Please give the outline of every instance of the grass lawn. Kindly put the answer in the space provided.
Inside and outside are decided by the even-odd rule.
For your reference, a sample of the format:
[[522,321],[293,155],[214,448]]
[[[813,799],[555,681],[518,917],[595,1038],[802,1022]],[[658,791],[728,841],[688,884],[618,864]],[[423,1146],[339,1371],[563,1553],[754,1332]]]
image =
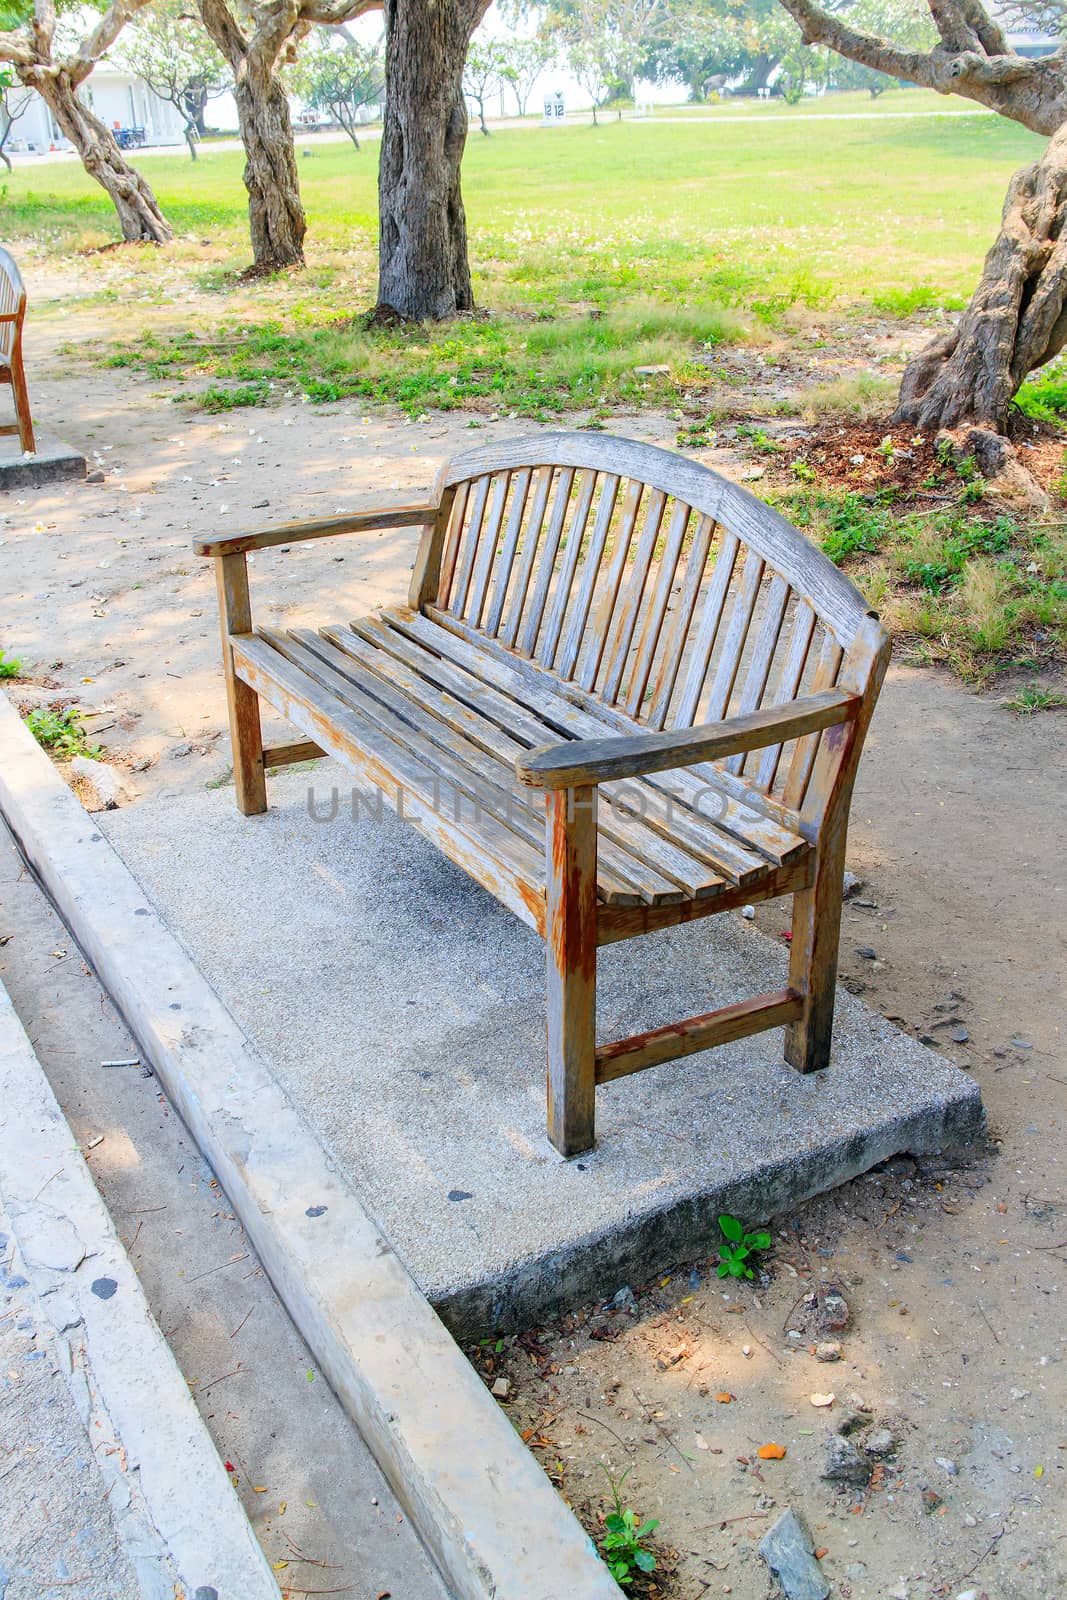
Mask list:
[[[1008,175],[1041,147],[1040,139],[994,116],[901,116],[905,113],[955,110],[942,96],[897,90],[878,98],[843,94],[794,108],[735,111],[724,106],[688,119],[504,130],[469,140],[463,171],[477,299],[499,317],[398,342],[411,356],[376,364],[373,347],[355,337],[338,351],[335,326],[330,328],[331,359],[321,350],[290,349],[287,363],[345,389],[347,378],[417,406],[421,379],[424,403],[447,404],[479,396],[522,410],[560,403],[623,399],[630,366],[691,357],[705,341],[772,326],[793,307],[844,312],[861,306],[896,313],[962,303],[995,229]],[[226,319],[279,326],[314,342],[315,329],[362,310],[374,299],[376,144],[357,153],[346,144],[311,145],[299,164],[309,223],[309,272],[303,280],[244,291],[233,280],[248,254],[241,153],[206,147],[195,166],[182,154],[138,159],[182,239],[174,251],[141,254],[132,278],[104,256],[85,260],[85,288],[116,300],[136,291],[172,305],[163,323],[203,334],[204,304],[185,299],[186,282],[212,294],[213,339],[234,334]],[[110,203],[75,163],[16,168],[3,184],[4,234],[58,252],[104,244],[118,236]],[[230,377],[278,376],[272,350],[254,349]],[[829,121],[832,112],[863,114],[863,120]],[[226,363],[214,354],[202,369],[222,371]]]
[[[634,400],[643,392],[633,366],[670,364],[664,396],[685,397],[707,385],[706,351],[726,338],[762,339],[796,311],[839,316],[860,308],[894,314],[963,304],[994,232],[1008,174],[1041,147],[1039,139],[995,116],[923,115],[955,109],[938,95],[896,90],[877,99],[844,94],[795,108],[719,109],[689,119],[505,130],[469,140],[464,172],[477,300],[495,315],[443,329],[370,339],[344,322],[373,302],[376,146],[311,145],[299,160],[309,224],[309,272],[300,279],[244,289],[235,270],[249,260],[240,152],[206,148],[195,166],[181,154],[140,159],[181,239],[170,252],[140,252],[135,267],[106,256],[85,257],[84,288],[128,309],[115,325],[124,356],[174,377],[226,379],[224,385],[201,385],[211,406],[266,396],[269,383],[298,383],[314,399],[360,394],[420,408],[481,403],[526,414]],[[17,168],[4,187],[5,232],[51,251],[93,248],[117,236],[109,203],[77,164]],[[151,340],[132,337],[144,320],[127,302],[159,302]],[[827,107],[857,120],[829,120]]]
[[[157,375],[167,396],[219,410],[281,396],[395,402],[413,416],[435,407],[545,417],[576,409],[595,425],[620,405],[658,405],[678,417],[682,445],[708,445],[720,420],[748,412],[795,414],[797,385],[816,382],[847,349],[853,371],[823,393],[822,407],[888,415],[902,360],[899,344],[876,366],[861,337],[874,316],[882,328],[964,305],[995,232],[1008,178],[1044,141],[994,115],[961,115],[962,104],[925,92],[897,90],[881,96],[837,95],[793,107],[752,103],[545,130],[529,125],[469,138],[463,171],[476,295],[487,314],[436,328],[366,333],[359,317],[374,299],[377,143],[296,144],[309,227],[307,272],[248,285],[237,276],[249,259],[241,152],[207,145],[195,165],[184,154],[138,158],[180,237],[170,250],[98,251],[118,235],[109,202],[74,162],[18,168],[0,187],[6,235],[24,252],[60,260],[76,300],[108,308],[94,358]],[[950,526],[932,554],[922,521],[896,522],[884,498],[814,496],[796,512],[878,591],[909,598],[899,620],[970,672],[1033,653],[1035,632],[1067,652],[1067,567],[1061,534],[985,536]],[[756,397],[752,368],[723,358],[747,347],[763,371],[790,368],[794,398]],[[1067,384],[1053,372],[1039,391],[1046,419],[1067,407]],[[980,489],[960,483],[961,509],[981,520]],[[641,379],[633,368],[661,365],[667,375]],[[50,310],[66,315],[72,299],[66,294]]]

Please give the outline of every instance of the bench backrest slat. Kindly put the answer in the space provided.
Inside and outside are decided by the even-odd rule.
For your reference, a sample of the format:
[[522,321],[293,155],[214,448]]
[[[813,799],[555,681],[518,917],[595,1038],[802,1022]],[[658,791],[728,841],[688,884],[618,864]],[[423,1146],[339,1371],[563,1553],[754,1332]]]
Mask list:
[[[634,441],[587,434],[551,434],[481,448],[455,460],[444,473],[445,492],[455,494],[447,526],[442,511],[437,608],[653,728],[686,728],[833,686],[870,609],[848,579],[777,513],[741,489],[686,458]],[[725,770],[798,810],[807,795],[824,735],[814,733],[795,743],[731,758]]]
[[[5,249],[0,248],[0,316],[15,316],[21,319],[25,312],[25,291],[19,270],[13,258]],[[0,355],[9,360],[12,356],[19,331],[19,322],[0,322]]]
[[583,642],[612,524],[615,518],[620,480],[617,475],[609,474],[604,478],[592,532],[582,568],[576,597],[570,612],[558,657],[553,664],[565,679],[570,679],[574,672]]
[[485,625],[486,633],[496,638],[500,629],[504,606],[522,531],[532,474],[531,469],[521,469],[513,478],[511,486],[511,499],[506,530],[495,575],[492,598]]

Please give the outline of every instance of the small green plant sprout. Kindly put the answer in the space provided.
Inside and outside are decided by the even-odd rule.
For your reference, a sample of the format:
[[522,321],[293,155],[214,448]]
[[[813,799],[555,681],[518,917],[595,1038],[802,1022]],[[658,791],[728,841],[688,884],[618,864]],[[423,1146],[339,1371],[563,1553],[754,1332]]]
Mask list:
[[98,758],[104,753],[101,747],[90,745],[81,726],[78,712],[72,708],[59,709],[33,708],[26,718],[26,724],[33,736],[42,747],[53,751],[64,761],[80,755]]
[[617,1481],[604,1468],[611,1490],[615,1510],[604,1517],[605,1534],[601,1542],[607,1565],[615,1581],[621,1585],[631,1584],[638,1573],[651,1573],[657,1566],[656,1556],[643,1545],[642,1541],[648,1538],[660,1524],[657,1518],[640,1522],[636,1513],[630,1508],[623,1505],[620,1491],[632,1468],[628,1468]]
[[746,1232],[738,1218],[723,1213],[718,1220],[724,1239],[719,1248],[720,1260],[717,1267],[717,1276],[753,1279],[755,1274],[749,1262],[755,1252],[766,1250],[771,1246],[772,1240],[770,1233],[765,1231]]
[[887,462],[892,462],[894,457],[896,448],[892,436],[888,434],[882,438],[878,448],[880,453]]
[[1014,697],[1002,702],[1003,707],[1013,711],[1022,716],[1030,716],[1039,712],[1067,707],[1067,696],[1058,691],[1036,686],[1029,686],[1019,691]]
[[0,679],[14,679],[20,676],[22,668],[22,662],[17,658],[7,656],[5,651],[0,650]]

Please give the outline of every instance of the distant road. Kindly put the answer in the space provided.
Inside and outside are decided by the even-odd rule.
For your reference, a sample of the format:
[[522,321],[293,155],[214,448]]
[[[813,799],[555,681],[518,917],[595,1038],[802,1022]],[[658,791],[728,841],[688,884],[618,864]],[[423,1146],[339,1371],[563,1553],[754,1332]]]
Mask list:
[[[725,127],[745,123],[775,124],[788,122],[873,121],[916,120],[935,118],[990,116],[995,114],[982,107],[972,108],[912,111],[896,110],[840,112],[800,111],[778,112],[769,101],[764,111],[735,113],[726,105],[710,111],[695,111],[685,115],[657,114],[645,117],[627,113],[622,121],[638,126],[656,124],[715,126]],[[294,141],[298,150],[313,146],[348,142],[348,135],[336,130],[304,131],[294,129]],[[32,154],[10,152],[13,164],[20,167],[33,167],[50,162],[79,160],[72,151],[49,151]],[[125,153],[135,161],[144,154],[181,154],[187,149],[183,140],[169,145],[147,145]],[[533,118],[488,119],[491,128],[540,131],[541,123]],[[238,137],[208,140],[201,146],[205,155],[215,151],[239,151],[242,147]],[[377,142],[381,136],[381,127],[369,126],[359,133],[360,142]],[[591,113],[584,111],[572,114],[565,126],[591,125]],[[602,115],[601,122],[614,124],[618,119],[614,113]],[[477,137],[477,125],[473,122],[469,137]]]
[[728,111],[709,113],[694,112],[684,116],[659,115],[649,118],[626,117],[626,121],[683,124],[729,124],[761,122],[777,123],[802,121],[818,123],[834,121],[872,121],[915,120],[928,118],[988,116],[997,114],[982,107],[955,110],[930,110],[914,111],[897,110],[845,112],[775,112],[734,114]]

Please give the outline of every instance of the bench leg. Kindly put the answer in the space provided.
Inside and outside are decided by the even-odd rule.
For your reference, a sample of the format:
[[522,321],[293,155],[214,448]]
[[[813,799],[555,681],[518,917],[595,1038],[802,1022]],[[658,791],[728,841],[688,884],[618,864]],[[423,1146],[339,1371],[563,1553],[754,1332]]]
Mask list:
[[216,574],[222,635],[222,648],[235,783],[238,806],[243,815],[261,814],[267,810],[262,734],[258,696],[251,687],[238,678],[234,672],[230,635],[251,633],[250,601],[245,553],[216,557]]
[[16,352],[10,370],[10,374],[21,448],[24,452],[35,453],[35,444],[28,393],[20,350]]
[[595,1053],[597,920],[596,913],[596,788],[582,788],[547,793],[547,1126],[549,1139],[562,1156],[575,1156],[593,1147],[595,1116]]
[[802,1073],[825,1069],[829,1063],[834,1012],[844,873],[844,836],[838,845],[831,843],[828,849],[820,847],[812,888],[794,894],[788,986],[804,996],[804,1010],[800,1019],[786,1028],[785,1060]]

